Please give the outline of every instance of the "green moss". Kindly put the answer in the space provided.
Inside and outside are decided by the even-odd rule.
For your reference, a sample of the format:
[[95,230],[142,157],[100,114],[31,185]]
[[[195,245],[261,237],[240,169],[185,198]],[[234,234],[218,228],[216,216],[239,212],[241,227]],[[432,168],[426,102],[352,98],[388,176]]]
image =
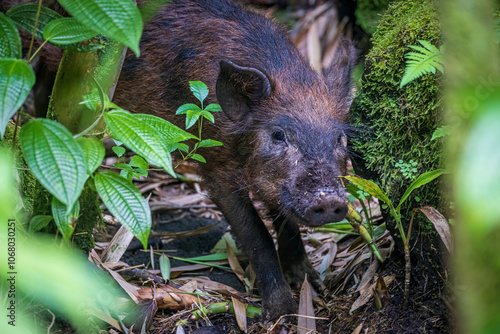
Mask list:
[[[36,203],[35,199],[37,198],[37,191],[41,186],[29,169],[21,153],[19,142],[19,128],[16,135],[16,139],[14,147],[14,153],[16,157],[16,165],[17,165],[22,198],[25,212],[32,212],[33,209]],[[12,141],[14,133],[15,127],[14,123],[8,123],[6,131],[3,142],[12,147]]]
[[386,10],[389,4],[395,0],[358,0],[356,9],[355,13],[356,19],[356,23],[360,25],[366,32],[373,34],[383,14]]
[[[366,167],[378,176],[383,189],[393,201],[397,202],[412,180],[406,179],[395,165],[400,159],[407,163],[411,160],[417,161],[417,175],[443,166],[443,153],[440,140],[431,141],[432,133],[442,124],[441,117],[443,102],[439,94],[439,86],[440,75],[427,74],[400,89],[399,85],[404,72],[405,64],[404,55],[411,50],[407,45],[419,45],[417,39],[426,40],[439,47],[441,38],[437,9],[433,0],[407,0],[393,3],[382,18],[372,38],[373,47],[367,56],[361,90],[353,103],[353,122],[362,128],[359,138],[354,140],[354,147],[363,157]],[[434,182],[416,190],[413,194],[421,199],[419,203],[409,201],[402,211],[403,218],[410,216],[409,210],[417,206],[430,205],[440,209],[439,182]]]
[[83,251],[87,252],[94,248],[94,241],[92,233],[94,227],[102,224],[102,217],[100,209],[100,203],[95,192],[90,189],[88,185],[86,185],[79,199],[81,209],[79,218],[78,218],[72,240],[74,245]]

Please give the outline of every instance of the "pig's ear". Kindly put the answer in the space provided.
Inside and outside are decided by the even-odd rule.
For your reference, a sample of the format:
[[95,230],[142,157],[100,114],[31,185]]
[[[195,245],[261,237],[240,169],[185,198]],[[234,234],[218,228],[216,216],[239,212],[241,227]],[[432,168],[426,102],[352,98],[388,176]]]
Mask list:
[[260,101],[269,97],[271,93],[271,85],[267,76],[259,70],[251,67],[244,67],[236,65],[230,61],[224,60],[220,62],[220,72],[217,80],[216,89],[216,93],[218,101],[227,117],[233,121],[242,121],[248,117],[251,107]]
[[354,67],[358,61],[358,52],[351,41],[347,38],[343,38],[339,42],[337,49],[330,65],[324,72],[324,78],[329,88],[336,97],[339,104],[338,106],[341,112],[347,113],[350,107],[354,93],[351,81],[351,74]]

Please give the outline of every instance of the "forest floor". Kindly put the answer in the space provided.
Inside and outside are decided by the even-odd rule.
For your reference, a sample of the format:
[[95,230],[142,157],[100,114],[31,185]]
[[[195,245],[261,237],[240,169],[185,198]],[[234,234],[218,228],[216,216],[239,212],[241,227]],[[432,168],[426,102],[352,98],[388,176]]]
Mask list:
[[[453,309],[445,280],[440,284],[429,286],[424,282],[411,281],[408,306],[404,308],[404,290],[405,262],[393,250],[393,242],[386,229],[377,239],[377,244],[385,260],[382,264],[378,262],[357,235],[303,229],[303,239],[311,261],[318,269],[324,261],[328,266],[323,272],[328,290],[327,295],[313,297],[316,322],[316,333],[454,333]],[[214,251],[226,252],[225,240],[231,240],[227,232],[231,229],[207,198],[197,182],[180,182],[160,173],[154,173],[146,182],[136,182],[146,197],[151,194],[150,202],[154,213],[154,221],[150,246],[154,251],[154,268],[151,264],[151,251],[144,251],[135,239],[121,260],[127,265],[147,269],[150,275],[160,275],[158,254],[162,253],[171,257],[171,286],[195,293],[209,294],[204,303],[230,302],[232,297],[259,308],[258,289],[254,289],[252,297],[245,292],[245,279],[239,278],[230,267],[227,260],[218,261],[217,265],[229,268],[223,269],[173,258],[191,258],[209,254]],[[227,312],[206,315],[205,319],[191,320],[192,311],[198,308],[196,301],[182,310],[164,309],[157,312],[150,328],[150,333],[190,333],[197,328],[215,325],[226,333],[243,333],[242,328],[246,329],[247,333],[297,333],[297,316],[291,317],[291,326],[275,326],[272,332],[273,323],[265,323],[261,317],[249,318],[245,328],[238,324],[235,314]],[[184,171],[185,178],[199,179],[189,164]],[[377,309],[373,296],[373,290],[379,289],[381,308]],[[243,255],[236,257],[243,269],[247,268],[248,262]],[[382,277],[387,286],[381,289],[375,285]],[[144,287],[146,284],[132,280],[133,284]],[[302,297],[300,292],[296,291],[297,302]],[[432,263],[440,262],[435,259],[428,259]],[[376,203],[371,203],[373,207],[376,215]],[[246,269],[247,281],[251,277]]]

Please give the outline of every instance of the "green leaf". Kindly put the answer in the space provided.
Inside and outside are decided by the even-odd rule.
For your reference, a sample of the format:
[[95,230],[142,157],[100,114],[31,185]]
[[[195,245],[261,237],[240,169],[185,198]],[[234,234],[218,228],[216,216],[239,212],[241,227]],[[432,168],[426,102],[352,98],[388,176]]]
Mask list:
[[388,204],[391,203],[390,199],[385,195],[378,185],[371,181],[363,179],[357,176],[341,176],[344,178],[350,181],[357,186],[371,195]]
[[31,89],[35,82],[35,75],[31,67],[26,61],[12,58],[2,58],[0,61],[0,139],[3,138],[9,120],[21,106],[26,99]]
[[81,193],[88,177],[86,162],[84,156],[80,147],[69,131],[61,124],[55,121],[44,119],[36,119],[28,122],[21,128],[20,137],[20,145],[25,159],[33,174],[48,191],[68,208],[68,212],[74,205]]
[[[20,4],[13,7],[7,11],[7,14],[17,25],[31,34],[32,34],[35,26],[35,22],[38,9],[38,4],[34,3],[23,3],[25,4]],[[43,38],[43,31],[46,25],[53,20],[59,19],[63,17],[63,16],[56,12],[46,7],[42,6],[40,9],[40,12],[38,20],[37,28],[35,36],[39,38]]]
[[156,130],[149,125],[141,121],[130,113],[124,110],[114,110],[104,114],[104,118],[106,122],[107,127],[111,133],[112,137],[124,143],[124,145],[143,157],[151,163],[164,168],[170,174],[175,177],[170,154],[164,148],[163,138],[158,134]]
[[32,217],[29,224],[29,232],[32,233],[36,232],[40,230],[46,226],[52,221],[53,217],[49,215],[38,215],[33,217]]
[[95,184],[99,195],[106,206],[113,216],[119,220],[121,224],[131,232],[136,237],[141,241],[145,249],[147,246],[147,242],[151,226],[151,212],[147,202],[138,189],[131,183],[117,174],[108,171],[104,171],[97,174],[95,178]]
[[191,139],[197,139],[197,137],[191,134],[171,123],[159,117],[151,115],[143,114],[133,114],[134,117],[145,123],[149,125],[153,128],[163,137],[164,141],[168,144],[175,143],[186,140]]
[[120,157],[125,153],[126,149],[120,146],[113,146],[112,149],[115,154],[119,157]]
[[161,274],[164,280],[168,281],[169,279],[170,281],[171,273],[171,264],[169,258],[164,254],[162,254],[159,259],[160,269]]
[[178,149],[180,151],[187,153],[189,152],[189,146],[183,143],[173,143],[175,144],[170,144],[170,152],[172,152]]
[[222,146],[223,144],[222,142],[210,139],[204,139],[206,140],[202,140],[198,145],[199,149],[201,147],[207,147]]
[[436,69],[443,72],[443,54],[438,48],[426,41],[422,40],[418,40],[423,47],[417,46],[408,46],[411,48],[419,52],[409,52],[404,56],[407,58],[405,71],[400,84],[400,88],[423,75],[429,73],[435,73]]
[[204,110],[200,113],[204,116],[203,117],[207,119],[213,123],[214,123],[215,120],[213,115],[209,112],[205,110]]
[[196,104],[188,103],[189,104],[185,104],[179,107],[176,112],[176,115],[185,114],[190,110],[197,111],[201,111],[202,109],[198,106]]
[[130,166],[135,167],[137,167],[145,170],[149,169],[149,166],[147,162],[141,157],[137,155],[136,155],[132,157],[130,162]]
[[76,140],[82,150],[86,161],[87,167],[87,173],[90,175],[100,166],[105,156],[105,149],[103,143],[95,137],[85,138],[87,137],[80,137]]
[[103,100],[102,102],[101,95],[98,88],[94,87],[91,92],[91,93],[83,96],[83,100],[79,103],[84,105],[91,110],[96,111],[101,111],[102,109],[102,104],[104,103],[105,108],[113,108],[118,109],[119,107],[115,104],[109,100],[109,98],[107,94],[102,94],[104,98],[104,102]]
[[202,156],[199,154],[195,154],[190,157],[194,160],[195,160],[199,161],[203,163],[206,163],[206,159]]
[[130,166],[126,165],[128,166],[124,169],[120,171],[120,176],[124,178],[129,182],[132,183],[133,175],[133,170]]
[[439,170],[435,170],[421,174],[407,189],[403,195],[396,209],[397,212],[399,212],[401,206],[405,201],[411,193],[414,190],[430,182],[439,176],[445,173],[447,173],[446,170],[442,169],[437,169]]
[[141,15],[136,5],[131,0],[60,0],[59,3],[74,17],[88,28],[99,32],[126,45],[139,57],[139,43],[142,33],[143,24]]
[[448,125],[443,125],[435,130],[432,135],[431,140],[432,141],[439,138],[449,135],[450,131],[450,126]]
[[74,230],[72,219],[77,219],[79,215],[80,207],[79,201],[77,201],[72,209],[68,215],[68,209],[66,205],[62,203],[54,197],[52,199],[51,208],[53,217],[56,224],[63,237],[63,240],[66,241],[70,238]]
[[199,118],[201,115],[203,111],[200,111],[188,110],[186,114],[186,130],[193,126]]
[[0,57],[13,58],[22,58],[22,50],[21,39],[18,31],[14,22],[8,17],[4,14],[0,12],[0,28],[3,32],[0,36]]
[[44,39],[51,42],[55,44],[66,45],[76,43],[87,40],[98,35],[95,31],[88,28],[84,25],[74,18],[69,17],[67,18],[62,18],[54,20],[47,24],[45,28],[43,33]]
[[203,104],[203,102],[208,95],[209,91],[207,85],[204,83],[200,81],[189,81],[190,90],[192,91],[194,96]]
[[207,111],[214,112],[218,112],[222,111],[222,109],[220,105],[218,104],[209,104],[209,105],[205,107],[206,112]]
[[133,172],[135,178],[140,179],[140,176],[147,177],[148,175],[148,171],[141,168],[135,168]]

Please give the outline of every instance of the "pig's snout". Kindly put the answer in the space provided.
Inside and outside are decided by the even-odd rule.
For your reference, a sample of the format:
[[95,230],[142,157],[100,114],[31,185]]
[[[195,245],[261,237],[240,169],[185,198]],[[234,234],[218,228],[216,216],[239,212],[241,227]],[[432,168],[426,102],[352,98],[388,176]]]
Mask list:
[[326,189],[320,190],[315,193],[315,199],[312,205],[307,210],[305,214],[305,219],[308,221],[309,225],[316,226],[320,226],[326,224],[340,221],[344,219],[348,211],[348,207],[345,199],[338,195],[336,191]]

